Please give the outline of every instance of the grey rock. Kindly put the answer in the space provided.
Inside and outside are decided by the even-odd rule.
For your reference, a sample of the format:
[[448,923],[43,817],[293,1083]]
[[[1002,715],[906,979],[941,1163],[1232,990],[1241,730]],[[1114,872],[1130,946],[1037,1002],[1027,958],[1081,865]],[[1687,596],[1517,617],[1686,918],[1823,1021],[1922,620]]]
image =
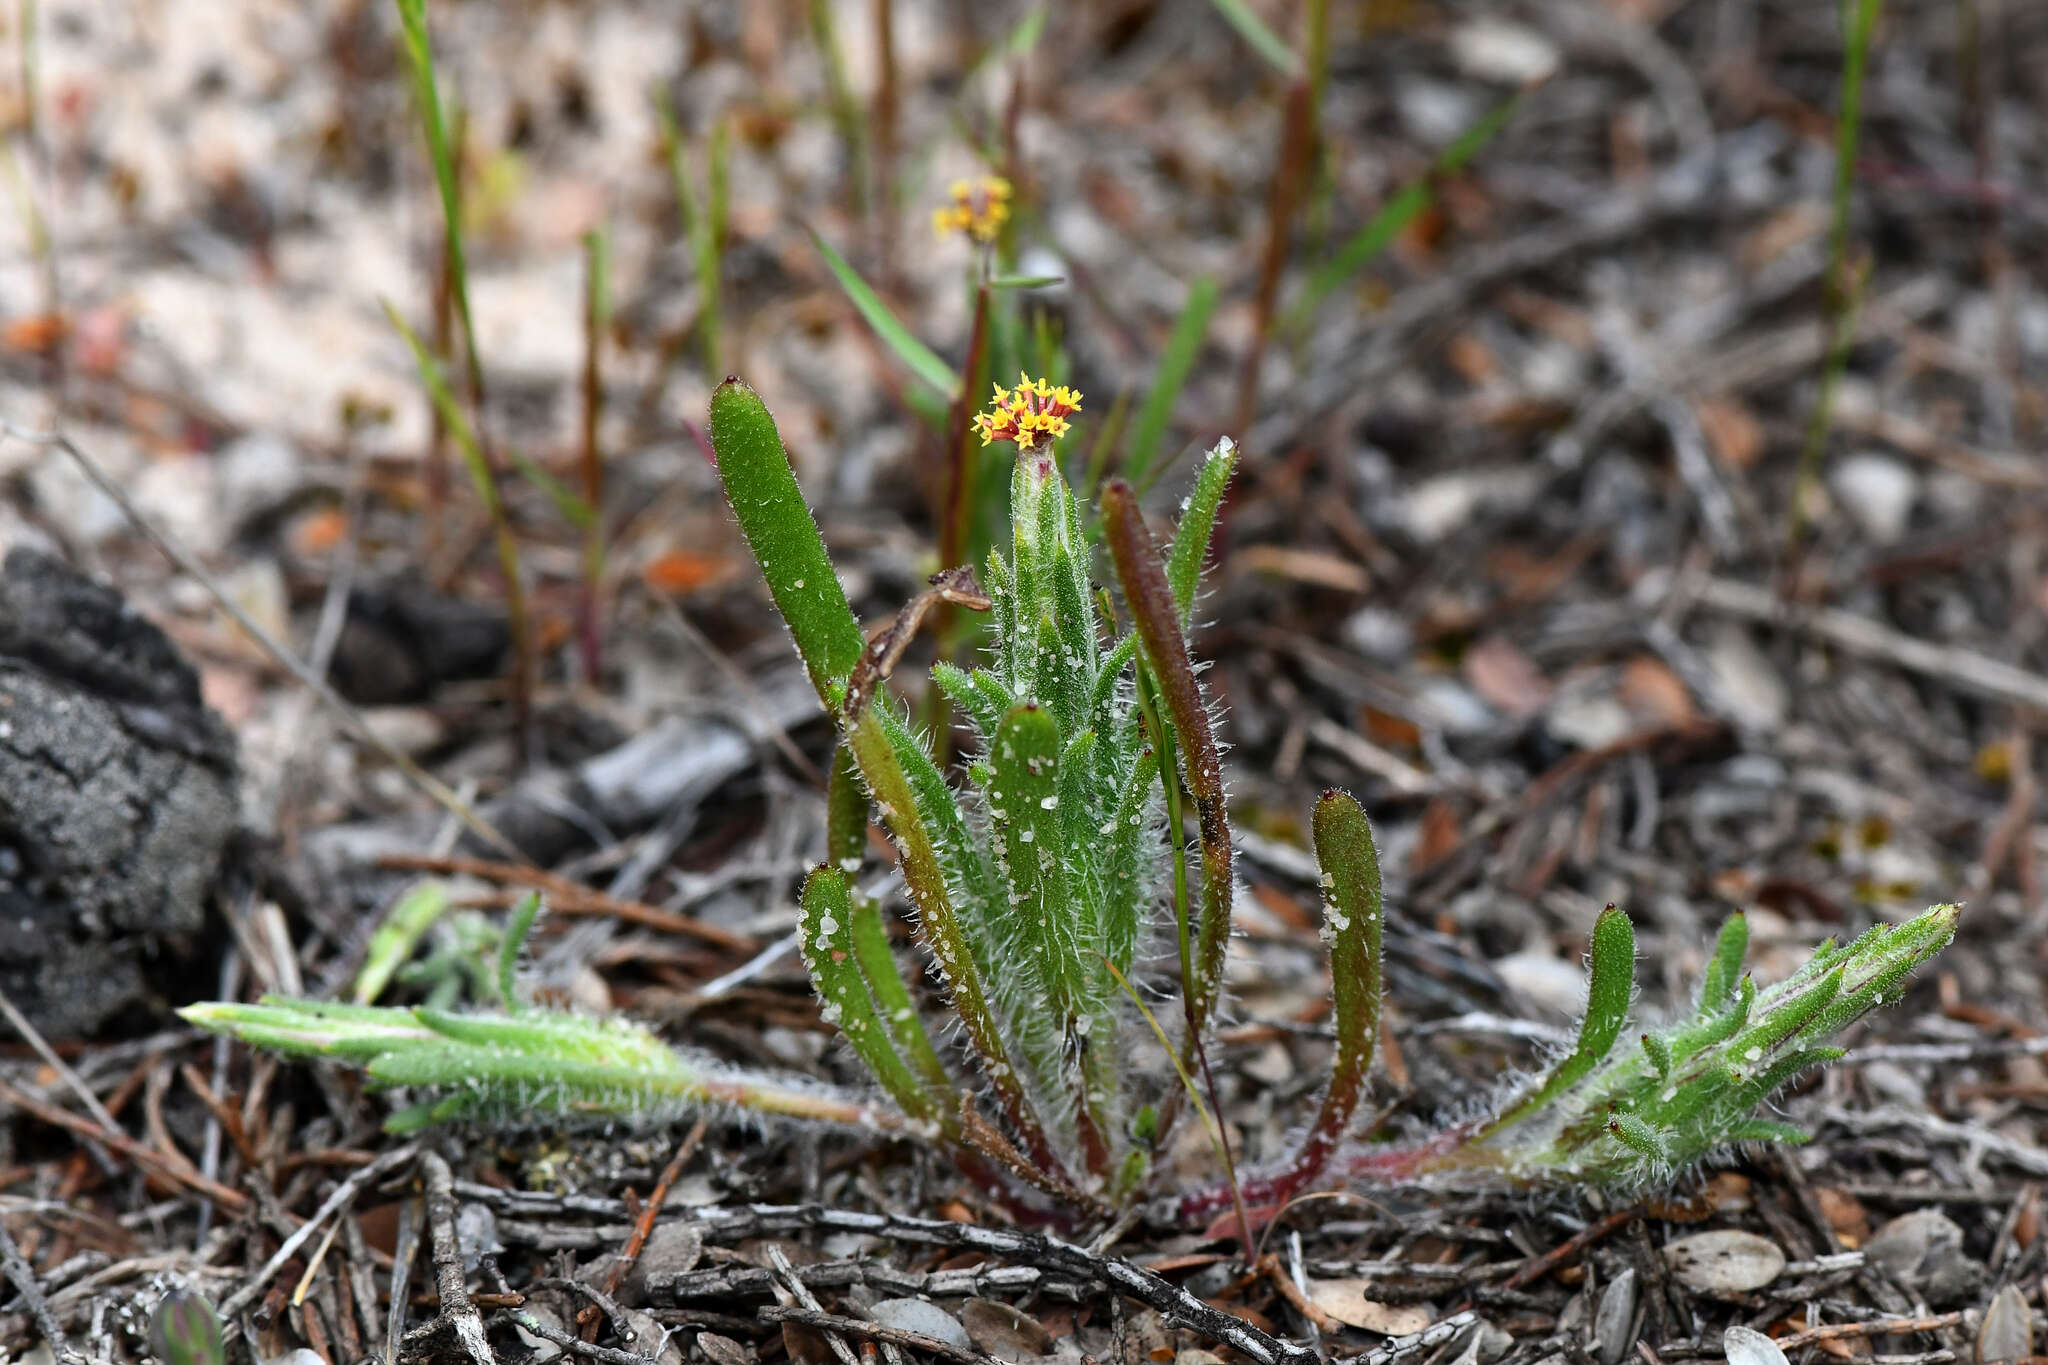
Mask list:
[[1938,1210],[1922,1209],[1886,1222],[1863,1248],[1868,1262],[1884,1270],[1902,1285],[1923,1297],[1930,1306],[1938,1309],[1956,1306],[1973,1298],[1988,1276],[1983,1266],[1964,1254],[1962,1229]]
[[37,552],[16,549],[0,571],[0,930],[0,985],[49,1037],[85,1038],[184,979],[204,923],[205,901],[239,826],[237,768],[233,738],[201,700],[197,676],[159,629],[131,610],[118,593]]

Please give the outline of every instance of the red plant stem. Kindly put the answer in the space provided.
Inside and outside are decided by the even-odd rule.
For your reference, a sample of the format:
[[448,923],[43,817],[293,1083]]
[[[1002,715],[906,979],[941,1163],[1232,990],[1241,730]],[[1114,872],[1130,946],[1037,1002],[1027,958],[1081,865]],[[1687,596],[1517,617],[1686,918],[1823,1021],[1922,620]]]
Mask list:
[[879,67],[879,77],[873,103],[874,146],[873,166],[877,256],[880,276],[887,287],[897,282],[897,218],[892,176],[896,146],[899,98],[892,0],[874,0],[873,12]]
[[[1350,1181],[1386,1185],[1410,1182],[1429,1172],[1455,1164],[1441,1159],[1460,1148],[1470,1136],[1470,1128],[1462,1126],[1434,1134],[1418,1144],[1372,1148],[1343,1163],[1342,1169]],[[1244,1180],[1240,1187],[1245,1204],[1269,1218],[1276,1209],[1305,1192],[1317,1173],[1290,1167]],[[1233,1199],[1229,1186],[1219,1181],[1183,1194],[1177,1209],[1181,1223],[1197,1227],[1229,1208]]]
[[599,440],[599,427],[604,397],[600,369],[602,334],[602,269],[594,233],[586,257],[585,300],[586,343],[582,375],[581,464],[583,495],[593,521],[586,532],[582,582],[578,602],[578,631],[584,679],[594,687],[600,676],[602,659],[598,596],[603,556],[602,508],[604,473]]
[[[438,404],[429,403],[430,431],[424,472],[426,504],[424,560],[430,567],[439,559],[450,492],[450,466],[448,448],[448,432]],[[444,357],[452,354],[452,284],[449,254],[444,236],[440,250],[436,253],[432,291],[432,342],[435,355]]]
[[1235,428],[1241,431],[1250,427],[1257,399],[1258,382],[1268,341],[1296,210],[1310,168],[1313,139],[1312,91],[1306,78],[1290,87],[1285,105],[1278,162],[1268,201],[1268,228],[1254,308],[1254,336],[1241,373]]
[[985,280],[977,288],[969,345],[963,370],[963,389],[956,402],[948,435],[950,464],[940,528],[940,568],[954,568],[964,561],[973,508],[978,492],[980,453],[973,440],[973,415],[987,375],[987,336],[991,293]]

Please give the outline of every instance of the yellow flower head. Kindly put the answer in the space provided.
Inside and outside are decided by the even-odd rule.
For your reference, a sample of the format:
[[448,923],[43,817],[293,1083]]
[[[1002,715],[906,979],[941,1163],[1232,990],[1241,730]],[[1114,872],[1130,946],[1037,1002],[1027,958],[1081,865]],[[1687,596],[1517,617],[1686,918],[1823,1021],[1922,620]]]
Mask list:
[[1013,189],[1008,181],[999,177],[984,176],[975,181],[957,180],[949,188],[950,203],[934,210],[933,219],[935,233],[942,237],[954,233],[963,233],[984,244],[994,241],[1009,217]]
[[996,384],[989,410],[974,418],[985,445],[1000,441],[1014,442],[1022,453],[1048,444],[1066,434],[1069,424],[1066,418],[1081,407],[1081,394],[1066,386],[1056,386],[1020,374],[1020,383],[1013,391]]

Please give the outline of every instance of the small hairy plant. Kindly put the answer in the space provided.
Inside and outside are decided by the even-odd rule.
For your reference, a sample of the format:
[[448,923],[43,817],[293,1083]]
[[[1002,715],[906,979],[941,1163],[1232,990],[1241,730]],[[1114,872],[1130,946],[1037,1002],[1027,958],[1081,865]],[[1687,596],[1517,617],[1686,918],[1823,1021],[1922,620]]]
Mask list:
[[[298,1002],[193,1006],[188,1019],[282,1051],[356,1060],[375,1084],[440,1092],[392,1124],[537,1113],[656,1117],[707,1105],[920,1135],[950,1151],[963,1173],[1009,1202],[1068,1217],[1124,1208],[1153,1195],[1158,1156],[1208,1070],[1203,1046],[1219,1010],[1236,883],[1219,748],[1186,635],[1202,565],[1237,452],[1227,439],[1210,452],[1163,551],[1123,479],[1105,484],[1099,522],[1123,609],[1097,584],[1098,558],[1055,451],[1082,399],[1071,389],[1025,378],[976,421],[983,443],[1013,445],[1010,536],[976,575],[953,568],[871,637],[853,616],[768,411],[749,387],[730,379],[712,397],[710,435],[733,510],[840,741],[828,792],[828,850],[801,890],[800,946],[821,1003],[887,1102],[736,1069],[666,1047],[640,1027],[517,1004],[512,966],[539,903],[526,902],[501,942],[495,1015]],[[1842,1054],[1829,1043],[1950,940],[1958,910],[1950,905],[1821,950],[1793,977],[1761,991],[1742,970],[1748,930],[1739,914],[1722,931],[1691,1012],[1628,1043],[1635,945],[1628,917],[1610,906],[1592,927],[1588,1003],[1574,1047],[1478,1117],[1408,1143],[1360,1145],[1353,1121],[1367,1088],[1380,1026],[1382,899],[1374,835],[1358,803],[1331,790],[1312,819],[1333,985],[1334,1065],[1316,1115],[1277,1166],[1172,1197],[1174,1216],[1197,1225],[1232,1205],[1271,1208],[1327,1180],[1485,1179],[1520,1184],[1638,1184],[1666,1177],[1730,1143],[1801,1140],[1799,1131],[1753,1112],[1792,1079]],[[950,783],[887,681],[927,611],[942,603],[991,616],[980,667],[935,666],[932,677],[979,735],[961,787]],[[936,977],[952,1025],[934,1035],[881,906],[857,891],[872,811],[892,840],[911,904],[917,961]]]

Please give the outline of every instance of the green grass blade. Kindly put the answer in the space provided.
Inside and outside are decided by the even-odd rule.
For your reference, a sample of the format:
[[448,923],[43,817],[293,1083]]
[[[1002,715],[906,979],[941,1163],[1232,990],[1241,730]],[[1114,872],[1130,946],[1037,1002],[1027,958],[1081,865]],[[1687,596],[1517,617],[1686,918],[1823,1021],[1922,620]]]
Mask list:
[[1133,428],[1132,444],[1124,465],[1124,475],[1142,494],[1164,471],[1153,467],[1176,405],[1204,341],[1218,297],[1218,288],[1214,278],[1203,276],[1195,279],[1161,358],[1153,382]]
[[401,38],[419,107],[443,213],[450,288],[462,331],[465,351],[474,366],[479,363],[468,290],[460,186],[456,171],[456,157],[448,135],[437,86],[424,0],[395,0],[401,23]]
[[544,904],[538,891],[530,892],[515,904],[501,940],[497,962],[496,984],[501,1005],[509,1012],[517,1013],[520,1009],[515,992],[516,969],[521,951]]
[[1341,246],[1335,256],[1314,271],[1283,319],[1283,326],[1290,330],[1300,327],[1347,279],[1379,255],[1434,199],[1436,182],[1467,165],[1517,113],[1524,98],[1518,94],[1497,105],[1443,150],[1425,173],[1399,190],[1364,226]]
[[401,967],[407,962],[428,930],[448,909],[449,895],[447,884],[438,880],[424,880],[409,888],[390,908],[372,935],[350,996],[356,1004],[369,1005],[381,994]]
[[388,318],[410,348],[422,383],[448,431],[455,439],[477,495],[487,514],[495,524],[503,521],[503,507],[497,479],[465,412],[456,400],[440,366],[424,343],[387,299],[381,303]]
[[1300,61],[1293,49],[1266,24],[1245,0],[1210,0],[1219,14],[1279,75],[1292,78],[1302,75]]
[[810,236],[840,286],[872,329],[920,381],[949,401],[958,397],[961,386],[960,378],[942,359],[914,335],[893,315],[880,297],[824,238],[812,229]]

